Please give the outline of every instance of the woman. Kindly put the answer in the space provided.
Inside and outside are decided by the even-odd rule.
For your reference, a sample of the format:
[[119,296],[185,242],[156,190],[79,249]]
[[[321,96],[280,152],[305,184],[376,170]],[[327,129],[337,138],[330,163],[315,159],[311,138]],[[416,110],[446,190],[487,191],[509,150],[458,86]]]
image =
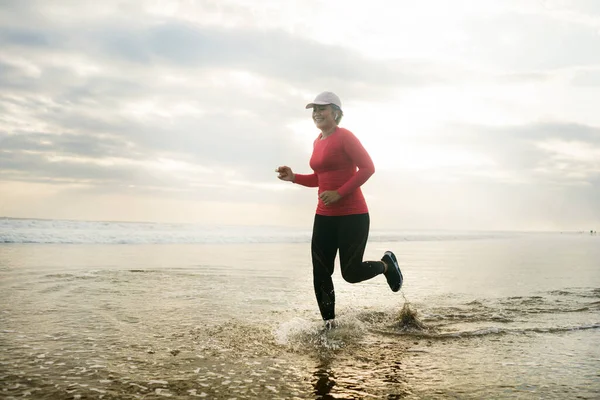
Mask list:
[[350,283],[356,283],[384,274],[392,291],[397,292],[402,286],[403,278],[395,256],[391,251],[386,251],[381,261],[362,261],[368,237],[370,221],[368,208],[360,187],[367,181],[374,172],[374,165],[369,155],[360,142],[349,130],[338,127],[343,115],[340,98],[332,92],[323,92],[316,97],[314,101],[305,107],[313,109],[312,118],[320,133],[314,142],[310,166],[315,173],[309,174],[296,174],[287,166],[281,166],[276,169],[279,179],[308,187],[318,187],[318,203],[314,220],[311,248],[313,268],[314,288],[321,315],[328,330],[335,326],[335,296],[332,278],[336,254],[339,250],[342,277]]

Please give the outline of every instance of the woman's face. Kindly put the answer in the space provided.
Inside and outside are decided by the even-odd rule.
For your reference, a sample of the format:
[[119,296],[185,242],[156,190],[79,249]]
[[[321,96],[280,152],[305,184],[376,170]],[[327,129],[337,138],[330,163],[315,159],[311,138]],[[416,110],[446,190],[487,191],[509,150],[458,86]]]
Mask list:
[[336,125],[335,118],[335,113],[333,109],[330,105],[314,105],[313,110],[312,117],[315,124],[320,130],[325,130],[330,128]]

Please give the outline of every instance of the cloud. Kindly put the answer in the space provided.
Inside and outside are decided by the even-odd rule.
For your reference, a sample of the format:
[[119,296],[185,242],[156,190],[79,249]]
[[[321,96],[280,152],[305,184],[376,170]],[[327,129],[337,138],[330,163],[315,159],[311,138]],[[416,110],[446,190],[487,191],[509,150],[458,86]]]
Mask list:
[[[334,90],[343,97],[346,114],[344,120],[372,150],[378,171],[365,187],[376,208],[407,222],[420,214],[452,219],[455,226],[477,208],[482,221],[492,224],[494,207],[510,203],[517,221],[519,213],[531,213],[531,198],[540,199],[556,191],[582,208],[588,199],[597,199],[599,135],[593,107],[581,100],[593,95],[599,60],[597,27],[582,12],[593,3],[554,2],[549,9],[516,2],[483,1],[465,9],[432,1],[415,5],[403,1],[381,13],[382,1],[358,6],[344,5],[335,21],[322,21],[339,3],[312,0],[283,8],[278,1],[259,6],[249,2],[82,2],[4,1],[0,16],[0,181],[23,184],[21,192],[25,197],[26,185],[59,192],[53,204],[104,196],[160,199],[193,203],[226,201],[232,204],[261,204],[313,211],[315,192],[277,181],[273,169],[282,163],[307,173],[312,142],[317,133],[304,106],[321,90]],[[396,191],[408,213],[398,210]],[[366,23],[371,15],[380,16],[379,24]],[[447,198],[450,204],[440,207],[440,198]],[[316,16],[311,7],[324,11]]]
[[600,154],[600,128],[571,123],[541,122],[526,125],[493,127],[455,124],[451,129],[451,133],[444,137],[436,139],[437,143],[452,148],[460,148],[473,154],[478,154],[492,162],[487,165],[481,165],[475,170],[460,170],[459,173],[467,179],[488,179],[502,181],[508,183],[531,184],[555,184],[562,185],[581,184],[592,185],[600,176]]
[[572,76],[571,83],[575,86],[577,86],[585,88],[590,87],[600,87],[600,67],[594,69],[586,69],[577,71],[573,77]]
[[[403,73],[401,63],[377,63],[349,50],[296,37],[280,30],[227,29],[194,25],[177,21],[133,23],[118,18],[87,20],[85,28],[74,22],[66,24],[31,13],[41,23],[0,28],[0,41],[8,50],[0,59],[0,68],[4,71],[0,83],[6,90],[0,97],[0,107],[12,118],[0,121],[4,137],[0,159],[5,168],[4,179],[62,182],[83,181],[105,187],[109,182],[115,189],[132,186],[139,188],[187,186],[175,173],[165,172],[159,180],[143,178],[149,162],[166,157],[219,170],[234,171],[239,177],[260,183],[274,178],[271,170],[279,164],[306,165],[309,147],[301,148],[299,138],[288,128],[290,121],[310,116],[303,106],[308,98],[295,87],[301,85],[321,90],[344,81],[345,94],[360,94],[364,100],[371,95],[380,99],[391,93],[397,85],[414,85],[428,80],[414,71],[420,64],[411,62]],[[106,161],[116,159],[137,161],[127,164]],[[13,3],[15,9],[25,15],[26,10]]]
[[[6,90],[0,97],[0,107],[12,117],[0,122],[4,138],[4,160],[10,159],[12,169],[19,167],[15,154],[35,148],[42,161],[48,154],[66,156],[73,154],[98,159],[119,156],[156,158],[163,154],[220,168],[229,167],[248,177],[265,179],[276,164],[306,162],[306,150],[300,149],[294,135],[287,127],[292,120],[310,117],[303,107],[308,97],[295,86],[305,86],[311,97],[318,91],[344,81],[344,95],[359,94],[364,98],[389,96],[397,85],[412,85],[429,81],[414,71],[418,65],[408,63],[404,71],[400,63],[377,63],[343,47],[326,45],[294,36],[280,30],[227,29],[194,25],[173,20],[131,23],[123,18],[84,19],[85,28],[72,21],[66,24],[11,3],[13,10],[40,23],[0,28],[0,42],[8,50],[0,60],[0,68],[4,71],[0,83]],[[69,171],[69,168],[56,169],[56,159],[48,170],[38,162],[39,171]],[[109,167],[94,171],[101,177]],[[128,176],[115,168],[115,175]]]
[[2,150],[5,152],[14,152],[47,153],[53,155],[58,155],[87,158],[121,157],[133,158],[131,159],[139,158],[140,154],[128,151],[127,143],[121,140],[117,137],[103,136],[105,137],[92,137],[84,135],[72,134],[68,133],[57,135],[34,133],[11,135],[2,142]]
[[144,25],[111,21],[99,21],[90,26],[74,28],[81,31],[76,37],[70,36],[59,27],[54,27],[50,30],[31,28],[5,28],[0,30],[0,44],[7,47],[34,50],[52,47],[54,51],[64,51],[85,54],[91,59],[125,63],[131,68],[160,66],[175,67],[180,70],[195,68],[207,69],[214,68],[227,68],[249,71],[269,77],[314,86],[322,86],[332,79],[342,82],[383,86],[410,86],[426,84],[429,80],[412,67],[411,63],[384,63],[371,61],[353,51],[337,46],[327,45],[294,36],[281,30],[230,29],[200,26],[174,21],[148,23]]
[[509,68],[516,71],[539,70],[546,70],[591,64],[600,64],[600,42],[597,31],[598,27],[561,22],[545,14],[539,13],[531,13],[511,12],[470,20],[465,29],[469,43],[465,56],[472,58],[484,60],[487,64],[496,68]]

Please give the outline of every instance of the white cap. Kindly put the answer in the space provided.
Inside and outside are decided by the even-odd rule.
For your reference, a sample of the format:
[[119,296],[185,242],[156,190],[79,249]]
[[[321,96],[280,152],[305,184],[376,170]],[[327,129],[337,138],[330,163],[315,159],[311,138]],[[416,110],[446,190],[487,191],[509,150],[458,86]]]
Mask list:
[[341,101],[339,97],[335,93],[331,92],[325,91],[316,96],[315,100],[313,102],[306,105],[306,109],[312,108],[315,105],[327,105],[331,104],[335,105],[341,109]]

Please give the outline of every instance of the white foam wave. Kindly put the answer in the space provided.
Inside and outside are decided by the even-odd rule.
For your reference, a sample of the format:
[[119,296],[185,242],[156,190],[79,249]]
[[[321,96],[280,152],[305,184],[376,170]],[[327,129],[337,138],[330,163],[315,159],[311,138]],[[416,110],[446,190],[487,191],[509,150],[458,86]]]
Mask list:
[[435,339],[443,339],[464,338],[485,336],[494,335],[516,335],[539,334],[549,334],[596,329],[600,329],[600,324],[587,324],[589,325],[543,327],[527,328],[522,329],[516,328],[512,329],[508,328],[492,327],[485,328],[467,331],[450,332],[421,331],[417,332],[415,331],[401,332],[402,335],[410,335]]
[[204,243],[208,244],[231,243],[284,243],[307,242],[309,238],[309,232],[291,228],[270,227],[224,226],[202,226],[191,224],[139,223],[47,220],[32,220],[0,219],[0,243],[86,244],[187,244]]
[[[208,226],[191,224],[113,222],[0,218],[0,243],[78,244],[219,244],[252,243],[309,243],[311,234],[310,227],[303,229],[273,226]],[[467,240],[500,237],[505,237],[507,233],[445,232],[398,232],[373,230],[370,235],[370,242],[424,241]]]

